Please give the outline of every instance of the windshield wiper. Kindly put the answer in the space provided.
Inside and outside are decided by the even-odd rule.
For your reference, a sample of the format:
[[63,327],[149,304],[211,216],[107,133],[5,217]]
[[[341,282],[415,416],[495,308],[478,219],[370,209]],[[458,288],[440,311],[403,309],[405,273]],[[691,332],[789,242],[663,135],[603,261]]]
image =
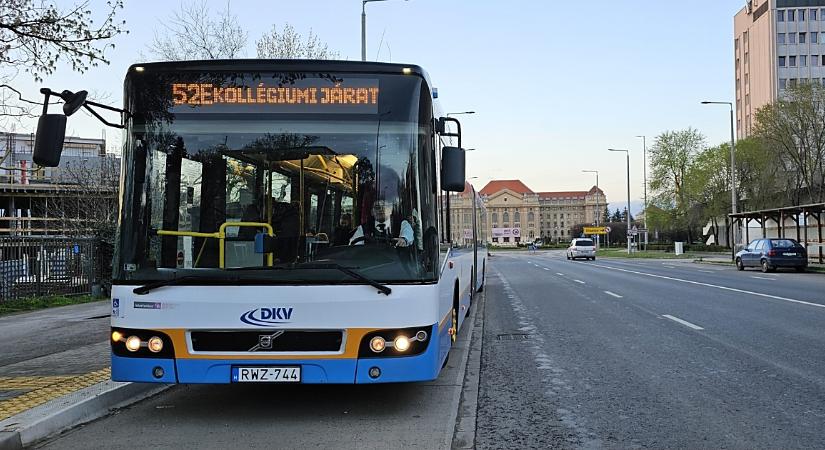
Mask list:
[[348,275],[353,278],[368,284],[376,288],[382,293],[389,296],[392,291],[391,288],[367,277],[349,267],[344,266],[336,263],[325,263],[321,264],[313,263],[305,263],[303,264],[295,264],[287,266],[258,266],[231,268],[226,270],[233,271],[270,270],[274,270],[323,269],[333,269],[338,270]]
[[314,269],[336,269],[352,277],[353,278],[366,283],[378,289],[382,293],[389,296],[392,291],[391,288],[367,277],[360,273],[353,270],[348,267],[335,263],[325,263],[323,264],[304,264],[299,266],[299,268]]
[[155,289],[162,287],[180,284],[184,282],[195,280],[206,281],[238,281],[238,277],[232,278],[226,278],[206,277],[189,275],[176,278],[152,282],[133,289],[133,293],[137,295],[144,295]]

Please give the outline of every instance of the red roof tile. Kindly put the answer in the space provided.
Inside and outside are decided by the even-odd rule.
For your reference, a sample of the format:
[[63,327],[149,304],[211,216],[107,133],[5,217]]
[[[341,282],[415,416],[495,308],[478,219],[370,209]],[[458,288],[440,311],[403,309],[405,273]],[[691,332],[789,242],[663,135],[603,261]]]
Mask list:
[[530,189],[520,180],[491,180],[480,192],[481,195],[491,195],[506,189],[522,194],[529,193],[535,193]]
[[594,194],[599,193],[603,195],[604,195],[604,193],[601,189],[596,186],[593,186],[588,193],[589,194]]

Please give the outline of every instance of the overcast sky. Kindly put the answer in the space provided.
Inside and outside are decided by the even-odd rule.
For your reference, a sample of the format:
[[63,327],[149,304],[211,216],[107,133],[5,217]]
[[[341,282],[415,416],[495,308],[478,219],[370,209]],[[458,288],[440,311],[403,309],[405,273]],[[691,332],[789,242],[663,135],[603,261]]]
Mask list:
[[[535,191],[587,190],[596,182],[593,174],[580,173],[582,169],[600,170],[600,185],[613,206],[626,200],[625,155],[607,152],[608,147],[631,149],[631,194],[635,205],[642,197],[642,140],[633,136],[648,135],[648,145],[662,131],[695,127],[714,145],[729,139],[729,113],[725,107],[701,106],[700,100],[733,100],[733,15],[744,5],[742,0],[697,0],[569,1],[391,0],[367,4],[368,59],[416,64],[426,68],[436,86],[445,112],[475,110],[473,116],[461,116],[465,147],[478,149],[468,155],[468,175],[479,190],[490,179],[521,179]],[[304,35],[311,29],[345,59],[360,60],[360,0],[245,1],[233,0],[229,5],[249,33],[247,56],[255,57],[255,40],[274,25],[289,23]],[[107,51],[112,63],[80,75],[63,65],[40,85],[20,74],[15,83],[32,99],[42,84],[56,90],[86,90],[103,96],[109,104],[121,105],[123,75],[130,64],[149,59],[147,47],[158,27],[180,3],[168,0],[127,0],[122,16],[130,33],[116,38],[116,51]],[[78,136],[100,137],[103,127],[92,119],[79,115],[70,117],[67,131]],[[102,12],[103,0],[91,0],[93,11]],[[226,1],[210,1],[213,10],[224,8]],[[33,121],[17,131],[33,132]],[[107,129],[111,142],[120,131]],[[66,6],[74,1],[58,1]]]

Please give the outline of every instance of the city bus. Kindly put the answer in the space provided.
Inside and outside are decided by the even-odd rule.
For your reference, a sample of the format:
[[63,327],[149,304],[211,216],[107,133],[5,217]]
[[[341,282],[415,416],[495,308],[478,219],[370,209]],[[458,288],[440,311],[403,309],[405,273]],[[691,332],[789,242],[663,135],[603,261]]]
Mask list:
[[[449,193],[465,189],[464,159],[459,121],[440,116],[436,91],[424,70],[414,65],[334,61],[272,60],[220,60],[135,64],[125,78],[123,120],[124,135],[118,232],[113,267],[111,342],[112,379],[116,381],[174,383],[378,383],[434,380],[442,369],[477,292],[483,288],[486,251],[477,251],[483,233],[474,229],[471,248],[450,243]],[[46,153],[48,135],[44,132],[39,156]]]

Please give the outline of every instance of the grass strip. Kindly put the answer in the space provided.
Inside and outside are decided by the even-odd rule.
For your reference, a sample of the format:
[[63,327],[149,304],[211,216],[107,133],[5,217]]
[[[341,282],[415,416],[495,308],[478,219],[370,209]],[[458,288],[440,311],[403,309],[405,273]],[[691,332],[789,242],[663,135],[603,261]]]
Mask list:
[[7,300],[0,300],[0,316],[27,311],[31,311],[48,308],[87,303],[94,301],[101,300],[98,298],[94,298],[90,295],[82,295],[68,296],[59,295],[55,296],[46,296]]

